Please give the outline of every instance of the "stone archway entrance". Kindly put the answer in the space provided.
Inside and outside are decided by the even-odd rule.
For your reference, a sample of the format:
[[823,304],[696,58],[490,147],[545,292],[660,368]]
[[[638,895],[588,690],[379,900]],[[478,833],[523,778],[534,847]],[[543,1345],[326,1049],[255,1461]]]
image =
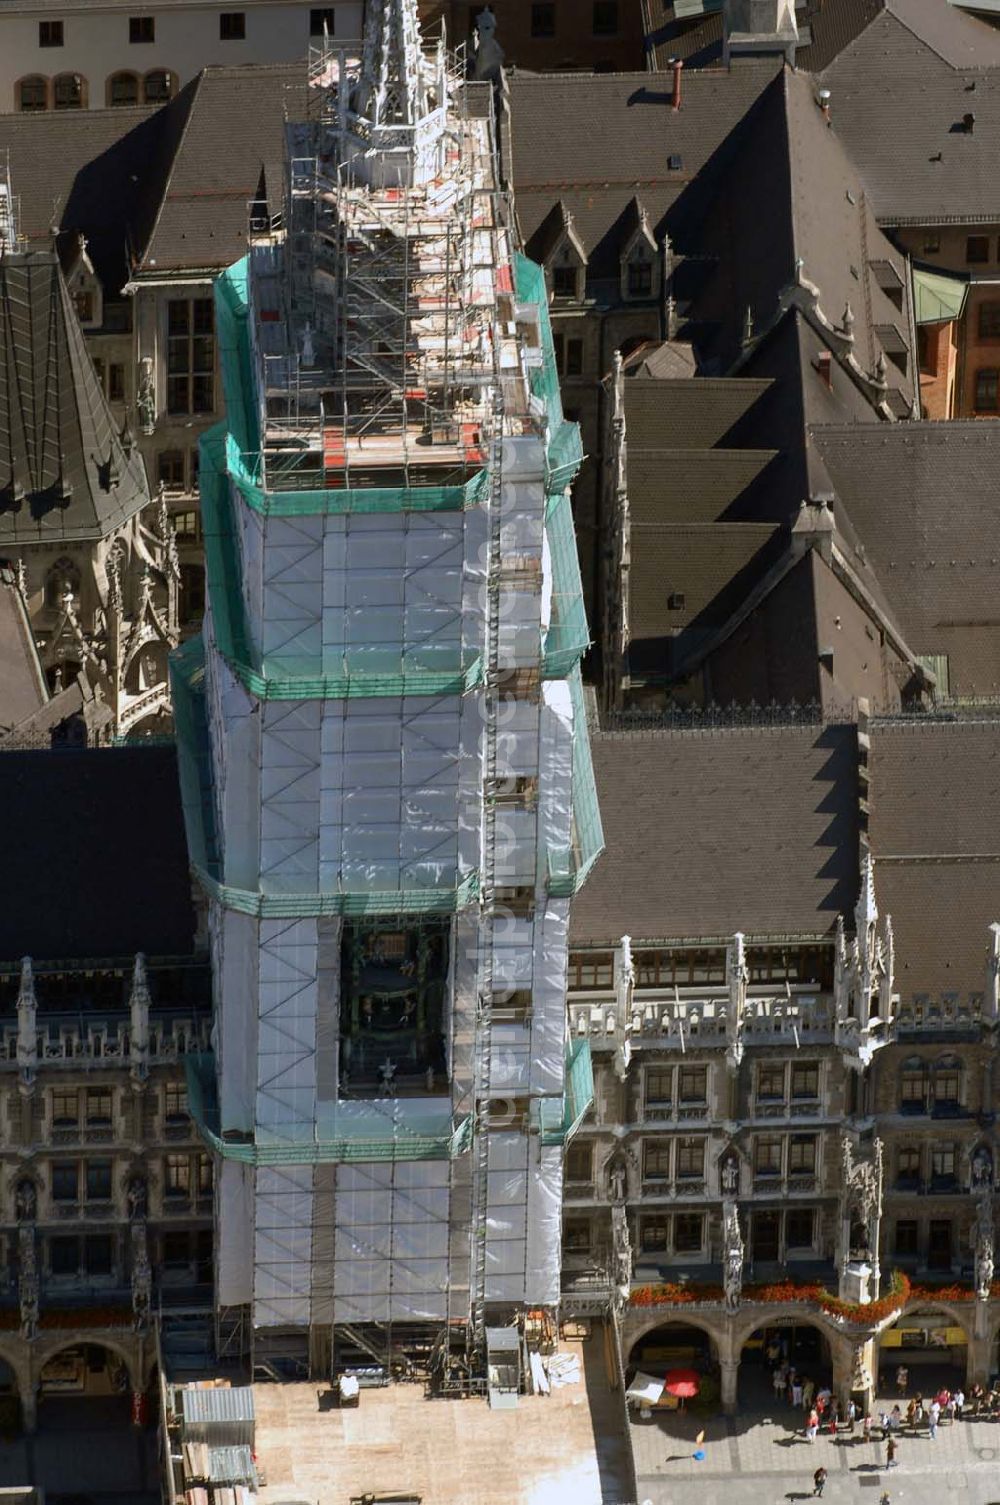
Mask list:
[[[797,1314],[793,1317],[774,1319],[751,1332],[742,1344],[738,1377],[739,1400],[741,1408],[754,1411],[761,1410],[779,1415],[794,1425],[802,1424],[789,1398],[788,1380],[793,1372],[803,1380],[811,1380],[815,1392],[833,1388],[834,1378],[831,1346],[827,1333],[819,1322]],[[785,1382],[780,1390],[776,1386],[775,1373],[783,1377]]]
[[880,1399],[898,1399],[896,1376],[901,1365],[908,1370],[907,1392],[911,1396],[921,1393],[926,1398],[944,1388],[954,1392],[957,1388],[968,1389],[970,1347],[968,1331],[955,1312],[946,1307],[929,1302],[905,1310],[880,1336],[877,1347],[877,1393]]
[[[715,1341],[706,1329],[691,1323],[668,1319],[648,1330],[634,1341],[627,1359],[626,1374],[629,1379],[637,1369],[657,1377],[665,1376],[670,1370],[682,1368],[695,1370],[701,1378],[701,1388],[697,1401],[697,1410],[716,1409],[720,1398],[719,1364]],[[669,1400],[664,1398],[664,1409],[670,1409]]]
[[113,1493],[139,1498],[157,1489],[156,1447],[154,1434],[133,1425],[133,1386],[141,1389],[145,1372],[138,1340],[125,1335],[120,1342],[78,1332],[59,1341],[40,1338],[32,1367],[37,1397],[36,1424],[32,1445],[33,1475],[30,1482],[44,1489],[47,1495],[88,1495],[97,1500]]

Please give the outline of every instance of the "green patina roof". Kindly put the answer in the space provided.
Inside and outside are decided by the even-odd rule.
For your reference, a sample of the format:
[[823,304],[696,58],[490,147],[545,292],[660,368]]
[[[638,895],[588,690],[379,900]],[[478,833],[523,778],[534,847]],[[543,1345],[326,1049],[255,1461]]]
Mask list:
[[961,278],[914,268],[914,294],[915,316],[917,325],[950,321],[961,317],[968,289],[968,283]]

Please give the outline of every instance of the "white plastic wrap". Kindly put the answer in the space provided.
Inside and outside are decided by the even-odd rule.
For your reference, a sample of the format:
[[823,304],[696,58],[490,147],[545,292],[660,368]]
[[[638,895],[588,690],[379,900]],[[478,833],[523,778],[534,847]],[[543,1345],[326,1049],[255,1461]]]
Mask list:
[[253,1287],[254,1227],[254,1208],[253,1171],[251,1167],[223,1159],[217,1165],[216,1259],[218,1300],[223,1307],[250,1303]]
[[449,1170],[448,1161],[413,1161],[407,1162],[340,1165],[337,1171],[337,1220],[335,1234],[334,1319],[335,1323],[399,1320],[440,1320],[445,1318],[448,1282]]
[[264,702],[261,708],[262,717],[260,793],[260,883],[263,891],[271,894],[315,892],[319,885],[319,848],[318,841],[321,744],[321,703],[317,701],[273,701]]
[[310,1130],[315,1118],[316,1081],[317,923],[315,918],[292,920],[261,920],[258,989],[259,1012],[257,1051],[258,1082],[256,1114],[259,1139],[263,1142],[288,1138],[301,1139],[303,1126]]
[[256,1174],[254,1249],[254,1325],[258,1327],[296,1325],[308,1325],[311,1311],[313,1190],[313,1171],[311,1166],[258,1167]]
[[570,900],[549,898],[540,913],[537,909],[534,929],[533,1004],[531,1026],[531,1090],[533,1094],[561,1094],[564,1089],[566,1040],[566,983],[568,928]]
[[214,1026],[218,1091],[223,1130],[252,1131],[255,1119],[257,1021],[252,1008],[257,997],[258,923],[254,918],[219,908],[215,922],[218,936],[216,982],[217,1003]]
[[284,663],[291,673],[308,661],[318,662],[321,650],[320,628],[323,596],[322,518],[309,516],[271,517],[267,520],[263,564],[261,643],[265,661],[271,664]]
[[563,1171],[563,1147],[557,1145],[541,1147],[539,1156],[533,1165],[528,1188],[528,1222],[527,1275],[523,1298],[529,1305],[554,1305],[559,1301],[561,1282],[561,1214]]

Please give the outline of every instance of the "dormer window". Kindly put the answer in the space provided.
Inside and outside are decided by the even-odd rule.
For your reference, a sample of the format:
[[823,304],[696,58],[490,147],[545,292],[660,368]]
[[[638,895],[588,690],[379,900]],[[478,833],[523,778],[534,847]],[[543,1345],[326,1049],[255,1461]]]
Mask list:
[[575,263],[555,265],[552,270],[552,278],[553,296],[559,298],[577,299],[580,269]]
[[652,293],[652,275],[653,269],[650,261],[642,257],[629,261],[627,268],[627,297],[632,298],[649,298]]

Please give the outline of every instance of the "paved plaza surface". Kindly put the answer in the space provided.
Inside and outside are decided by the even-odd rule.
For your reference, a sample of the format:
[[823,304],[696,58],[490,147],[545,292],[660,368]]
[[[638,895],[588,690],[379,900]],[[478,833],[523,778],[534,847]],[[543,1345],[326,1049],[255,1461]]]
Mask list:
[[[893,1505],[943,1505],[947,1499],[975,1505],[1000,1505],[1000,1423],[969,1420],[939,1427],[936,1438],[903,1432],[898,1441],[897,1466],[887,1470],[885,1443],[863,1441],[858,1427],[853,1438],[842,1430],[835,1440],[823,1434],[812,1445],[802,1437],[800,1414],[782,1405],[767,1412],[750,1411],[731,1417],[706,1418],[669,1414],[631,1424],[640,1500],[658,1505],[730,1505],[747,1500],[759,1505],[811,1498],[813,1472],[821,1463],[829,1472],[823,1500],[876,1505],[887,1490]],[[696,1433],[705,1428],[704,1462],[693,1460]],[[891,1410],[895,1397],[879,1401],[877,1409]]]
[[543,1396],[521,1397],[515,1410],[490,1410],[485,1400],[428,1400],[420,1384],[398,1384],[382,1389],[362,1390],[358,1409],[328,1409],[328,1390],[315,1384],[255,1384],[257,1456],[268,1481],[260,1496],[261,1505],[299,1500],[314,1505],[348,1505],[351,1496],[369,1492],[413,1490],[426,1505],[598,1505],[632,1500],[620,1397],[608,1390],[602,1343],[598,1337],[584,1343],[560,1341],[559,1352],[578,1352],[582,1359],[581,1381]]

